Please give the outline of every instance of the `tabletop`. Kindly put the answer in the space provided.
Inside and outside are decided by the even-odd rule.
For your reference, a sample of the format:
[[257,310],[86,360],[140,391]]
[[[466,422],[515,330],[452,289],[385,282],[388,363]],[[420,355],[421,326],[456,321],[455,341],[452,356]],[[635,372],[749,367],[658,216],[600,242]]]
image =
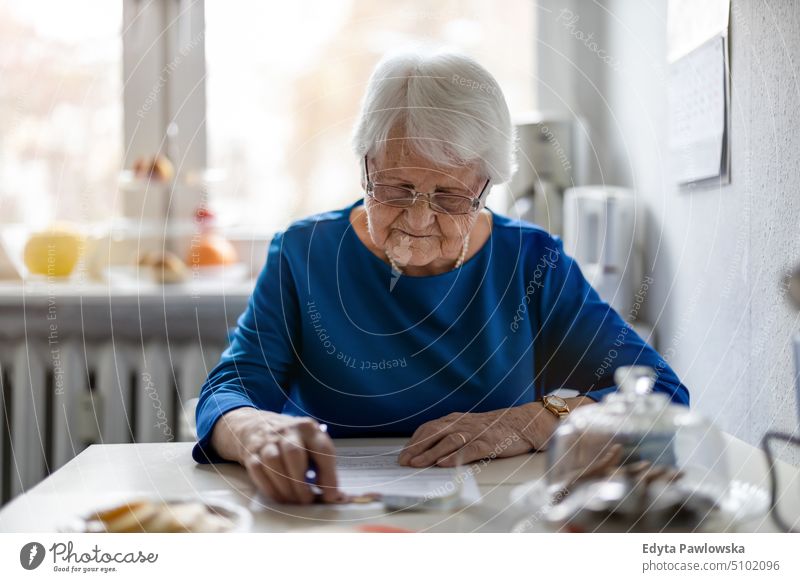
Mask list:
[[[32,489],[8,503],[0,512],[0,532],[53,532],[73,517],[112,503],[140,495],[154,495],[165,499],[190,497],[224,501],[248,507],[254,515],[252,532],[304,531],[347,528],[364,524],[379,524],[420,531],[449,532],[472,531],[510,531],[513,525],[526,517],[511,500],[511,491],[524,482],[542,477],[546,468],[546,454],[532,454],[474,464],[468,470],[476,478],[481,494],[480,501],[454,511],[430,512],[386,512],[365,507],[297,506],[286,505],[266,507],[256,501],[256,490],[243,468],[236,464],[198,465],[191,457],[192,442],[92,445]],[[759,449],[726,434],[726,454],[732,478],[770,490],[766,458]],[[778,466],[782,513],[791,520],[800,518],[800,469],[779,461]],[[765,516],[740,525],[739,531],[768,532],[778,531],[771,517]],[[337,446],[374,444],[402,446],[404,439],[342,439],[336,441]]]

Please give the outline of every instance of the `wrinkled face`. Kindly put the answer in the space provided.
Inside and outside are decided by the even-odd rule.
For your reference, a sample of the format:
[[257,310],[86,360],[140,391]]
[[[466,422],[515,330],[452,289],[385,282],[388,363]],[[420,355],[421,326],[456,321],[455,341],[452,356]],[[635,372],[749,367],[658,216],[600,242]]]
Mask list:
[[[383,250],[400,266],[440,268],[451,267],[461,254],[465,238],[472,229],[478,216],[478,211],[464,215],[451,215],[434,212],[424,197],[419,197],[411,207],[405,208],[390,207],[366,196],[365,203],[370,237],[374,245]],[[407,141],[394,139],[389,141],[381,154],[368,160],[371,181],[377,183],[408,187],[418,192],[429,193],[444,191],[478,197],[487,178],[478,173],[476,164],[463,167],[438,167],[409,148]]]

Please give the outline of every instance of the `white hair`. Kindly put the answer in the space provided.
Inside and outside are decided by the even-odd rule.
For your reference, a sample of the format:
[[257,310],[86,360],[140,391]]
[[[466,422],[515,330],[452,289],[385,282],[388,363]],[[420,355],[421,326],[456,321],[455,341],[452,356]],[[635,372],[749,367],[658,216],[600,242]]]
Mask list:
[[504,96],[496,80],[485,68],[468,56],[452,52],[404,52],[387,56],[377,65],[370,78],[353,136],[353,147],[359,157],[379,155],[395,125],[404,129],[404,137],[411,140],[413,151],[439,165],[454,167],[478,161],[485,175],[495,184],[508,182],[516,169],[515,150],[516,137]]

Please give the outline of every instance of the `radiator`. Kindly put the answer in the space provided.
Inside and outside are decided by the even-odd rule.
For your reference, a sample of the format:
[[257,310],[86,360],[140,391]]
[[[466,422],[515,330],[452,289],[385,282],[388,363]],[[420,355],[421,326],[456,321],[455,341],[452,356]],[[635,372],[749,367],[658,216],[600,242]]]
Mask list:
[[154,341],[143,345],[114,341],[98,344],[85,344],[79,340],[50,342],[45,338],[34,341],[26,340],[0,347],[0,387],[3,391],[0,406],[0,480],[3,503],[31,488],[93,443],[167,442],[193,439],[194,409],[191,403],[211,368],[218,362],[223,346],[200,345],[198,341],[183,346]]

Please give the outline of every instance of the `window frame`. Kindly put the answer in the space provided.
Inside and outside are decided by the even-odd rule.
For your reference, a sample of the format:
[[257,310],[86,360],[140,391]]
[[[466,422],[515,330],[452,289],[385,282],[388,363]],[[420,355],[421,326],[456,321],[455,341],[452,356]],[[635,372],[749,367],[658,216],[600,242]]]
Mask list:
[[131,168],[137,159],[158,154],[168,156],[175,168],[175,179],[168,206],[164,209],[163,224],[169,221],[182,222],[191,220],[197,206],[202,203],[202,189],[196,180],[205,171],[207,160],[205,62],[205,33],[204,0],[123,0],[122,38],[123,56],[124,168]]
[[[163,222],[186,223],[191,221],[196,209],[205,202],[205,189],[202,185],[209,156],[206,121],[207,109],[205,30],[205,0],[123,0],[123,100],[125,149],[123,168],[131,168],[137,158],[160,153],[166,155],[175,165],[176,179],[168,206],[164,213]],[[542,51],[536,50],[533,67],[541,67]],[[541,93],[540,82],[533,87],[534,98],[539,101]],[[538,14],[534,9],[534,30],[538,27]],[[139,114],[146,103],[148,109],[144,115]],[[507,206],[506,201],[501,201],[500,206]],[[155,99],[148,98],[155,91]],[[536,70],[530,74],[536,78]]]

